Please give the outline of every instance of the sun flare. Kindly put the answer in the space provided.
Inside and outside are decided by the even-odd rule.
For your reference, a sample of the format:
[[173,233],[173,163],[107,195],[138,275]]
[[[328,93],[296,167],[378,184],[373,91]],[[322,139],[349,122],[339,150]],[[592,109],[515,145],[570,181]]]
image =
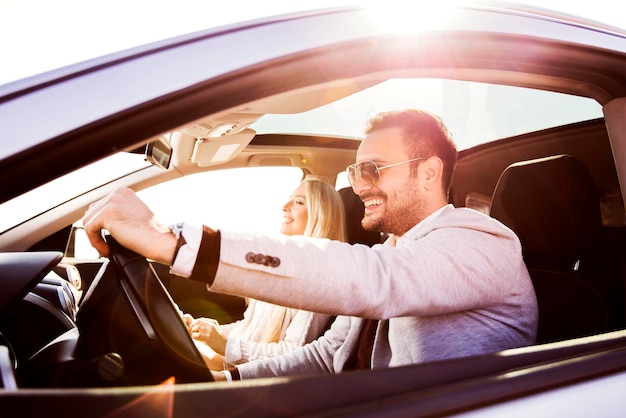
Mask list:
[[469,1],[459,0],[445,0],[437,2],[421,3],[423,2],[408,2],[400,0],[393,0],[389,1],[376,1],[368,2],[367,6],[372,20],[378,25],[387,30],[395,32],[406,33],[424,32],[437,27],[446,22],[450,16],[452,11],[460,6],[469,4]]

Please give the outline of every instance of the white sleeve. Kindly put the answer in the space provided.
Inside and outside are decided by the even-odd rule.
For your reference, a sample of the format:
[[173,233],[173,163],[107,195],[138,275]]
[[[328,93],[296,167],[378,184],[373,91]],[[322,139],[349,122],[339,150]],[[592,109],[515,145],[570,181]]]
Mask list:
[[236,365],[241,379],[281,376],[300,375],[316,373],[338,373],[342,370],[336,370],[335,354],[342,348],[351,326],[351,318],[347,316],[338,316],[329,330],[316,340],[289,353],[275,357]]
[[181,236],[185,239],[186,243],[182,245],[172,263],[170,273],[174,274],[181,277],[187,278],[191,276],[198,254],[202,238],[203,230],[194,225],[184,224]]
[[285,336],[281,341],[271,343],[246,341],[238,338],[229,338],[227,342],[225,353],[225,361],[229,364],[236,364],[264,358],[273,357],[287,353],[315,340],[327,329],[332,317],[328,315],[298,310],[286,330]]

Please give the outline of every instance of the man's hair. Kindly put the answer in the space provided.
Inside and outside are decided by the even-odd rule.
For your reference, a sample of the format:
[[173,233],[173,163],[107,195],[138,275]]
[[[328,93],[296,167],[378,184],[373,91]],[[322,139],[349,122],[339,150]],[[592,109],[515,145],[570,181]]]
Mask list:
[[335,188],[329,184],[317,179],[305,179],[304,182],[307,192],[307,201],[308,221],[304,235],[319,238],[327,238],[342,241],[347,241],[347,238],[344,206],[341,197]]
[[[457,150],[452,136],[440,118],[430,113],[414,109],[405,109],[386,112],[382,112],[369,119],[365,134],[388,128],[400,128],[404,133],[404,138],[409,158],[423,157],[428,158],[435,156],[439,157],[443,163],[442,183],[444,191],[447,195],[451,184],[457,160]],[[420,161],[411,162],[413,176],[416,171]]]

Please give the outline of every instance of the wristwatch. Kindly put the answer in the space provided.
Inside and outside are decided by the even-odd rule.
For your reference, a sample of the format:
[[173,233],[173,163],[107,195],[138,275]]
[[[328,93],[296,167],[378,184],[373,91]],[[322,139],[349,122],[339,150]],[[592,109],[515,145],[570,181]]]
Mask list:
[[170,232],[175,236],[177,240],[177,244],[173,256],[172,261],[173,265],[179,252],[180,248],[186,244],[186,241],[183,235],[184,222],[179,222],[171,225],[169,227]]
[[169,226],[169,230],[173,233],[178,240],[179,240],[182,234],[184,225],[184,222],[179,222]]

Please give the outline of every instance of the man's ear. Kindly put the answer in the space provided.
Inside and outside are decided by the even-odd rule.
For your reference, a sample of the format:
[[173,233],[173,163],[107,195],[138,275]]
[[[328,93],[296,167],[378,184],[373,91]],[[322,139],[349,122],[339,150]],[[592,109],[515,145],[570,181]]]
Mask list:
[[443,171],[443,163],[441,159],[437,156],[433,156],[422,162],[419,166],[418,170],[420,171],[424,186],[428,190],[432,190],[436,188],[440,187],[442,179]]

